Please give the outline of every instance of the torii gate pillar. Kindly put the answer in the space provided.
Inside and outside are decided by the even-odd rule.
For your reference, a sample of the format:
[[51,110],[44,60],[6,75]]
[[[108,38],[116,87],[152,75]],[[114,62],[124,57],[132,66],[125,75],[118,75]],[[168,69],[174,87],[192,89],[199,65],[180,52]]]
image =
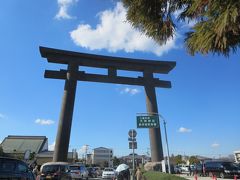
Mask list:
[[67,162],[67,158],[66,154],[68,154],[68,147],[70,139],[72,120],[74,105],[75,98],[77,83],[76,74],[78,71],[78,66],[73,64],[68,64],[68,69],[67,76],[65,81],[64,92],[62,100],[62,104],[59,121],[57,134],[56,138],[55,147],[53,158],[53,162]]
[[[164,158],[163,156],[162,141],[160,129],[160,127],[158,128],[149,128],[150,147],[151,151],[151,161],[154,162],[159,162],[163,160]],[[156,96],[155,87],[151,83],[144,85],[146,96],[146,102],[147,110],[148,114],[158,114],[158,109]],[[153,74],[152,73],[144,72],[144,78],[153,78]]]

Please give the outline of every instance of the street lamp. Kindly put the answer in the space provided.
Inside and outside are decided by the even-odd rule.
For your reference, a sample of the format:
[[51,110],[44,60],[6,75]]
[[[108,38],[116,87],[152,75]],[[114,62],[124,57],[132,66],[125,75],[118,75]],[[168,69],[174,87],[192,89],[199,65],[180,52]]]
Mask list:
[[[159,120],[159,116],[163,121],[165,133],[166,146],[167,156],[167,160],[169,169],[168,171],[170,175],[171,173],[170,165],[169,154],[168,140],[167,137],[166,122],[163,116],[160,114],[152,112],[153,113],[147,112],[149,113],[137,113],[140,114],[148,114],[148,116],[146,116],[148,118],[150,117],[149,114],[152,116],[156,116],[158,118],[155,118],[155,122],[157,122],[154,124],[160,125]],[[139,125],[140,124],[139,121],[141,122],[142,119],[141,118],[142,117],[146,117],[145,116],[138,116],[137,115],[137,119],[138,127],[142,125]],[[139,117],[140,117],[139,119],[138,117]],[[148,128],[150,128],[149,126]]]
[[159,115],[162,120],[163,120],[164,126],[165,135],[166,145],[167,157],[168,167],[168,171],[170,175],[171,173],[171,169],[170,165],[169,152],[168,142],[167,133],[166,126],[166,122],[164,118],[160,113]]
[[111,156],[110,152],[111,154],[111,149],[108,149],[108,167],[110,167],[110,154]]
[[85,164],[87,164],[87,154],[89,145],[85,145],[82,147],[85,152]]

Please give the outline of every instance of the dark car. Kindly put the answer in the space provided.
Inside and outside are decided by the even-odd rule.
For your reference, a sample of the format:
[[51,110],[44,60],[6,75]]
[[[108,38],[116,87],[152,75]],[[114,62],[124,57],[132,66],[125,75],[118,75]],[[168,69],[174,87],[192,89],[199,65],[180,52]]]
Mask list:
[[174,166],[174,171],[170,171],[173,172],[176,174],[180,174],[181,172],[181,168],[177,165]]
[[199,174],[197,175],[203,176],[203,165],[200,163],[196,163],[198,164],[194,164],[194,167],[192,171],[194,174]]
[[0,157],[0,179],[22,179],[31,180],[35,180],[35,177],[31,170],[26,163],[20,160],[12,158],[4,157]]
[[96,168],[90,167],[87,168],[88,172],[88,176],[94,178],[98,177],[97,176],[97,171],[94,169]]
[[221,178],[229,177],[233,177],[235,175],[239,176],[240,174],[239,170],[238,169],[235,164],[231,162],[219,161],[206,161],[208,162],[204,162],[203,167],[204,170],[203,170],[206,175],[211,176],[215,175]]
[[43,180],[47,179],[58,180],[72,180],[71,175],[69,167],[69,164],[65,162],[49,162],[42,165],[40,171],[41,174],[39,178],[37,179]]
[[95,170],[97,174],[97,176],[102,176],[102,171],[100,167],[94,167]]

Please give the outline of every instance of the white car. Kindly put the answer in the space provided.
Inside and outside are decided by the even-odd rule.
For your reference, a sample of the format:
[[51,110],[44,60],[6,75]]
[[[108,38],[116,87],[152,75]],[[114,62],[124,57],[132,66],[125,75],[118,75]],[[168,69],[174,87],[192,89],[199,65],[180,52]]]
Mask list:
[[179,166],[180,170],[181,168],[181,173],[189,173],[189,165],[181,164]]
[[78,164],[74,164],[69,166],[70,167],[70,171],[72,179],[84,179],[88,180],[88,171],[85,166],[86,165]]
[[116,173],[114,169],[112,168],[105,168],[102,173],[102,179],[115,179],[116,177]]

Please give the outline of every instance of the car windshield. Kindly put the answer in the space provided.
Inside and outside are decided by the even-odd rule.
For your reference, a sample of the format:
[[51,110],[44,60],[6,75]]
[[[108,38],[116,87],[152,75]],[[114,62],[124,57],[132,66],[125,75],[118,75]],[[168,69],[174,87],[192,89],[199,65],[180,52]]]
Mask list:
[[95,169],[93,168],[89,168],[90,171],[95,171]]
[[234,163],[234,165],[235,167],[240,168],[240,164],[236,163]]
[[43,173],[52,173],[60,171],[59,170],[59,165],[47,165],[43,167],[42,172]]
[[104,171],[113,171],[113,169],[111,168],[105,168]]
[[230,169],[235,169],[237,167],[233,165],[235,164],[233,163],[224,163],[222,164],[225,168]]
[[78,166],[70,166],[70,170],[79,170],[81,168]]
[[15,171],[16,167],[16,163],[13,162],[15,161],[4,161],[0,160],[0,172],[9,171]]

